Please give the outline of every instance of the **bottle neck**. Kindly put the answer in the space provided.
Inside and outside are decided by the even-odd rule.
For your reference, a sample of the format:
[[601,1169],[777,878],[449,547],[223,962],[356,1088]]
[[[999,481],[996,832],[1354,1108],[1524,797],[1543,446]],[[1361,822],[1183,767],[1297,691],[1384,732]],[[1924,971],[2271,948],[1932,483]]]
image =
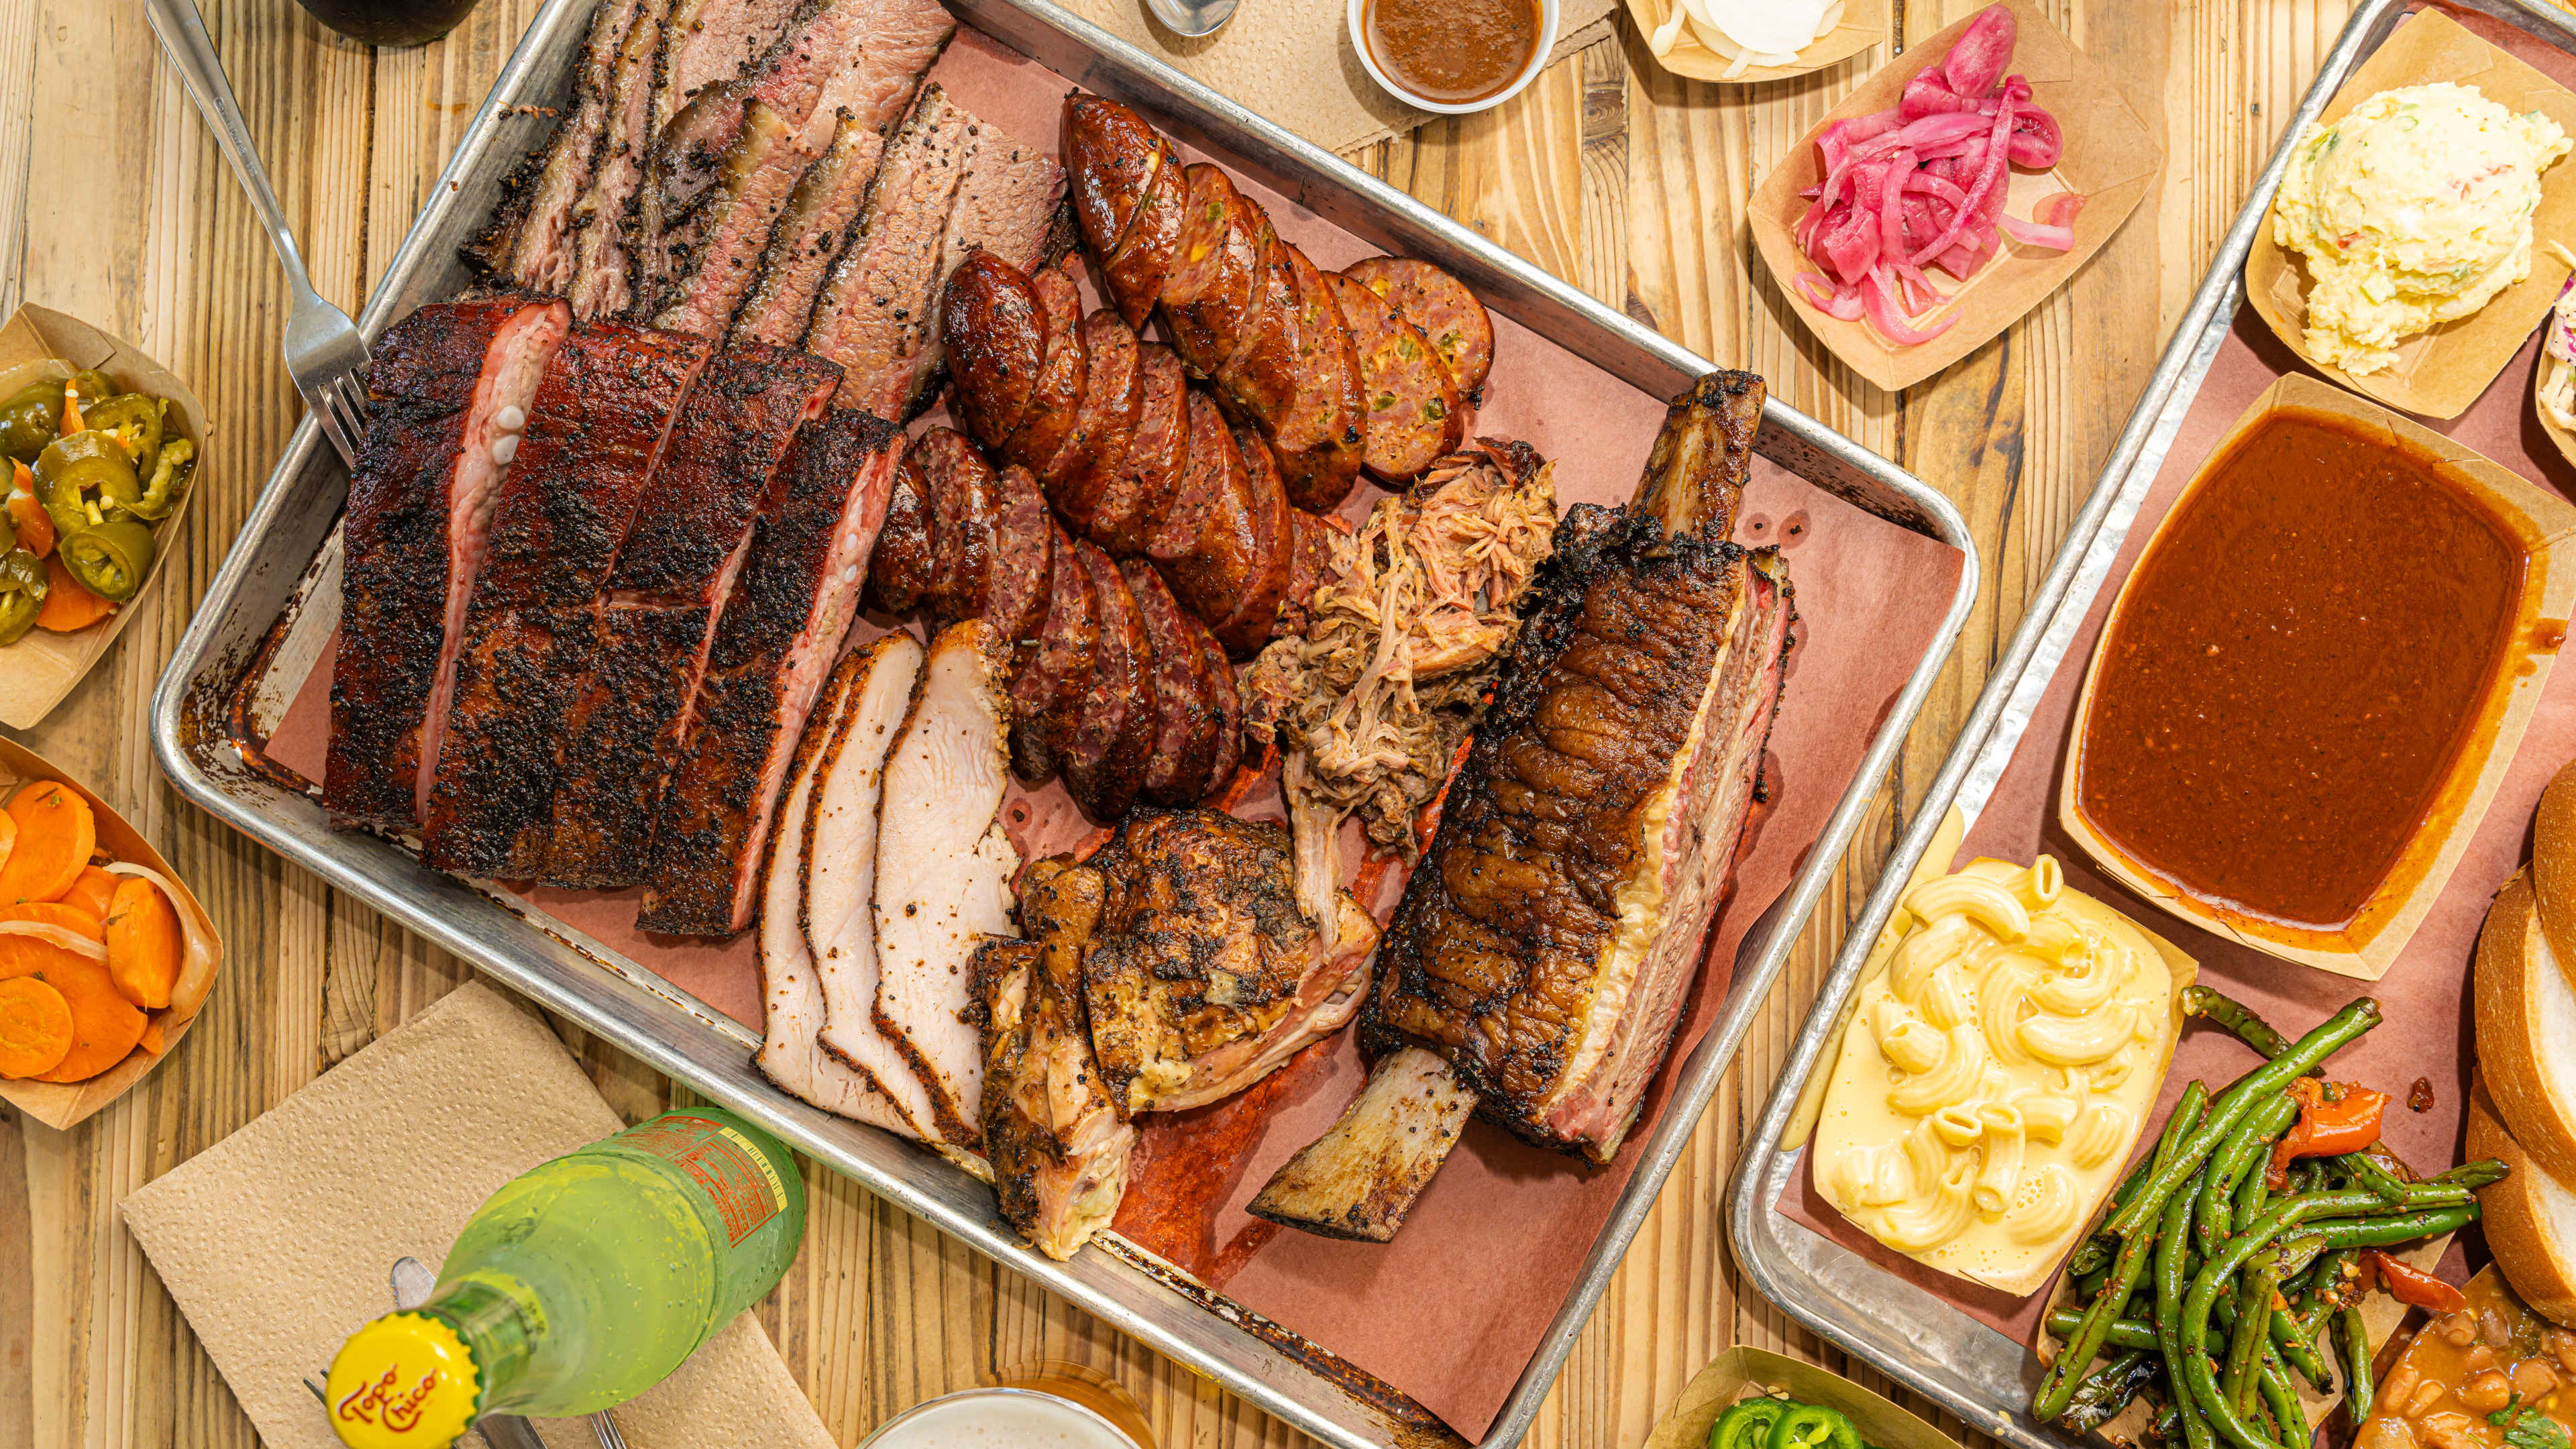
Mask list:
[[440,1294],[420,1310],[448,1322],[472,1354],[480,1387],[479,1413],[507,1411],[514,1403],[531,1362],[536,1336],[529,1304],[500,1284],[468,1279]]

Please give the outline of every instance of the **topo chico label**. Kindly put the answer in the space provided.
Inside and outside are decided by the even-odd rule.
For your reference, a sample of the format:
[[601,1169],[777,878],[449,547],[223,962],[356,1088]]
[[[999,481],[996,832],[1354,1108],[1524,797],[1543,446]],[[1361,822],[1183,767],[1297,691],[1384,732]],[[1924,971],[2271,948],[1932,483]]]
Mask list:
[[730,1246],[736,1246],[786,1209],[786,1188],[768,1157],[741,1132],[713,1118],[677,1111],[622,1133],[624,1144],[677,1165],[706,1193],[725,1225]]

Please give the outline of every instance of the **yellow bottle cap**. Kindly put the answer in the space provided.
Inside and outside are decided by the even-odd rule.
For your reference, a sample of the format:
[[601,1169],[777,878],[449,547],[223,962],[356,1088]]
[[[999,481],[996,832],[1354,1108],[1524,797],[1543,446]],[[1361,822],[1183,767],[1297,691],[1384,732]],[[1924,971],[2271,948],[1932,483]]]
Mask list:
[[347,1340],[332,1362],[325,1387],[325,1411],[332,1427],[350,1449],[442,1449],[465,1432],[477,1415],[480,1387],[473,1355],[451,1326],[436,1316],[400,1311],[366,1324]]

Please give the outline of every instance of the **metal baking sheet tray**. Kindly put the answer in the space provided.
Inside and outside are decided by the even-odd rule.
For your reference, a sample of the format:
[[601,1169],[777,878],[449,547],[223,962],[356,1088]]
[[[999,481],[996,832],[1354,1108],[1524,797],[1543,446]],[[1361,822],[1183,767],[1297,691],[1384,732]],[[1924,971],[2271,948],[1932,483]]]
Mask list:
[[[652,1067],[763,1124],[803,1151],[1322,1441],[1351,1449],[1419,1436],[1436,1421],[1389,1386],[1191,1282],[1148,1254],[1115,1240],[1060,1265],[1024,1249],[980,1180],[911,1145],[814,1109],[775,1090],[749,1066],[756,1035],[639,965],[563,926],[438,872],[377,837],[333,833],[302,781],[263,764],[250,744],[268,737],[336,626],[343,468],[308,417],[292,438],[158,685],[153,706],[154,742],[162,768],[191,801]],[[1489,305],[1639,388],[1667,397],[1712,366],[1343,162],[1044,0],[952,0],[963,22],[1087,88],[1134,104],[1162,126],[1383,248],[1429,258],[1458,273]],[[1964,622],[1979,583],[1978,561],[1963,518],[1945,498],[1904,471],[1775,400],[1768,404],[1756,448],[1767,458],[1854,505],[1961,551],[1964,564],[1940,632],[1913,669],[1799,875],[1742,946],[1726,1010],[1688,1058],[1677,1063],[1674,1097],[1643,1146],[1645,1156],[1484,1443],[1504,1447],[1522,1438],[1846,848]],[[541,135],[540,108],[562,101],[590,0],[549,0],[504,68],[359,321],[370,337],[421,303],[453,296],[470,281],[456,250],[490,212],[503,174]]]
[[[2040,1372],[2031,1349],[1776,1210],[1803,1160],[1799,1150],[1781,1146],[1812,1074],[1827,1063],[1868,954],[1945,817],[1954,804],[1972,826],[2013,756],[2072,639],[2106,582],[2140,507],[2244,302],[2243,269],[2287,164],[2292,142],[2326,107],[2349,75],[2382,44],[2417,0],[2366,0],[2338,37],[2229,231],[2046,576],[1922,806],[1852,924],[1735,1167],[1726,1213],[1734,1252],[1755,1288],[1806,1327],[1953,1411],[1973,1427],[2020,1449],[2057,1449],[2066,1436],[2025,1413]],[[2563,49],[2576,52],[2576,19],[2540,0],[2461,0],[2447,7],[2487,15]]]

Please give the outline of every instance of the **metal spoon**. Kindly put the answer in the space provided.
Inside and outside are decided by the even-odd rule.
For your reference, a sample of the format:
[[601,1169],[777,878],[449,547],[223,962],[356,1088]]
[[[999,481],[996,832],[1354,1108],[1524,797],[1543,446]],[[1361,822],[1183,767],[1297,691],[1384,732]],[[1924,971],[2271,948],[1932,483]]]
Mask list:
[[1195,38],[1212,34],[1226,24],[1236,11],[1238,0],[1145,0],[1146,9],[1158,23],[1182,37]]

